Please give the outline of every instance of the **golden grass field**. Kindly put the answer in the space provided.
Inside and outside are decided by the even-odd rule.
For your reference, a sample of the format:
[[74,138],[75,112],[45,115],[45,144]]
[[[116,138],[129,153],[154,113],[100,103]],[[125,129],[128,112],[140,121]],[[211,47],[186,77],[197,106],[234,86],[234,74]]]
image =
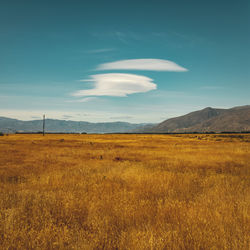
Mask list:
[[35,135],[12,135],[0,137],[0,249],[172,249],[250,249],[250,134],[239,135],[119,135]]

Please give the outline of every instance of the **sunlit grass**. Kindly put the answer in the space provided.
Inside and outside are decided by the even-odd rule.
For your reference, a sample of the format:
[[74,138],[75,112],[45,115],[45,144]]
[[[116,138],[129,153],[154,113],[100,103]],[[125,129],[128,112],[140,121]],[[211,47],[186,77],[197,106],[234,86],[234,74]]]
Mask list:
[[9,135],[0,138],[0,249],[7,249],[250,249],[250,135],[70,135]]

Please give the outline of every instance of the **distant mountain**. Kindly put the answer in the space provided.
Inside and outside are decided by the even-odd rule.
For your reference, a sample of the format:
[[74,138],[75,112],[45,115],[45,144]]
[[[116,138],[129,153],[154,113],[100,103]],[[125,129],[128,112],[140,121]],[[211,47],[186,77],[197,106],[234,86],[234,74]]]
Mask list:
[[[250,131],[250,105],[237,107],[229,109],[218,109],[209,107],[202,110],[196,111],[179,117],[168,119],[157,125],[153,124],[135,124],[124,122],[114,122],[94,123],[79,121],[60,120],[52,119],[46,119],[46,132],[57,132],[68,133],[72,132],[76,133],[80,133],[84,132],[89,133],[125,133],[129,132],[133,133],[167,133],[200,132],[237,132]],[[8,133],[23,132],[38,132],[42,131],[42,120],[23,121],[4,117],[0,117],[0,132]]]
[[182,132],[235,132],[250,131],[250,105],[245,106],[236,107],[229,109],[218,109],[209,107],[202,110],[196,111],[179,117],[173,118],[166,120],[159,124],[150,128],[142,129],[141,132],[163,133]]
[[[45,128],[46,132],[56,132],[69,133],[71,132],[80,133],[84,132],[89,133],[121,133],[130,131],[135,129],[142,128],[148,124],[135,124],[124,122],[114,122],[94,123],[79,121],[60,120],[52,119],[46,119],[46,124]],[[42,120],[25,121],[14,119],[4,117],[0,117],[0,132],[8,133],[23,132],[38,132],[42,131]]]

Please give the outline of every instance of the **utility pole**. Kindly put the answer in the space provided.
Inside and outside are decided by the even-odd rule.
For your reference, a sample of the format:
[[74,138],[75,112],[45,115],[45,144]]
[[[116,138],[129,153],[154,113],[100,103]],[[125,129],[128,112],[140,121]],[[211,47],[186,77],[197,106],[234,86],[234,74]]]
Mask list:
[[45,115],[43,115],[43,136],[45,136]]

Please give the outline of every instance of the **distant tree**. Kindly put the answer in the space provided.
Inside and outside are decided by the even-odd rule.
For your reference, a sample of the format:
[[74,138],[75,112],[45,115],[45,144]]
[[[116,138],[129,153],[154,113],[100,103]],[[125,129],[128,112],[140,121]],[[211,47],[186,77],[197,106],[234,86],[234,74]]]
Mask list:
[[2,132],[0,132],[0,136],[4,136],[4,133]]

